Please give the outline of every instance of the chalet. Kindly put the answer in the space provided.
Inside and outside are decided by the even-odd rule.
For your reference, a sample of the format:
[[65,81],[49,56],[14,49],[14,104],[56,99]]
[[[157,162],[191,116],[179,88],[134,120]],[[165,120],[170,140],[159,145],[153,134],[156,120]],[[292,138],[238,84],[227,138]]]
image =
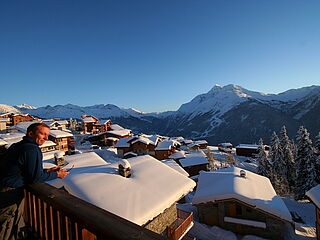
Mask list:
[[156,143],[148,138],[141,136],[139,136],[139,137],[135,139],[129,140],[130,146],[133,152],[137,153],[139,155],[146,155],[148,154],[152,156],[155,156],[155,151]]
[[71,133],[59,130],[50,130],[49,140],[50,140],[57,144],[56,149],[63,152],[66,152],[74,150],[74,137]]
[[48,140],[44,143],[44,144],[40,146],[40,148],[43,153],[47,152],[51,152],[56,150],[57,148],[57,144],[55,142]]
[[259,152],[259,145],[245,144],[241,144],[236,147],[236,154],[239,156],[251,157],[255,157]]
[[68,128],[69,124],[67,120],[43,120],[42,122],[49,126],[51,130],[52,129],[64,130]]
[[111,120],[107,119],[109,120],[100,120],[93,125],[93,129],[92,133],[96,133],[96,134],[105,132],[109,130],[111,130]]
[[125,154],[131,151],[130,145],[129,141],[133,139],[135,139],[138,137],[131,137],[127,138],[123,138],[119,139],[115,146],[115,147],[117,150],[117,154],[119,158],[123,158]]
[[199,174],[200,171],[207,171],[209,162],[208,161],[205,154],[201,151],[199,152],[192,152],[188,154],[186,154],[185,158],[179,160],[180,165],[184,168],[184,170],[188,172],[190,176],[194,176]]
[[158,143],[155,149],[155,156],[158,160],[162,160],[166,159],[171,155],[174,153],[175,153],[176,149],[179,144],[177,141],[169,140],[165,141],[163,141]]
[[195,182],[187,177],[150,156],[146,155],[128,159],[117,163],[108,164],[95,153],[91,152],[65,157],[65,159],[73,168],[72,173],[67,178],[54,180],[49,183],[58,188],[62,187],[71,194],[136,224],[152,231],[177,240],[183,237],[193,224],[191,213],[181,211],[176,208],[176,202],[190,192],[195,186]]
[[206,149],[208,145],[208,142],[205,140],[198,140],[193,143],[197,145],[198,145],[200,149]]
[[232,152],[233,145],[230,143],[221,143],[219,144],[218,145],[218,150],[224,152]]
[[7,119],[5,118],[0,118],[0,131],[5,130],[7,127]]
[[92,133],[94,129],[94,125],[100,121],[96,118],[96,117],[88,115],[83,115],[81,116],[82,120],[82,121],[84,133]]
[[33,121],[36,119],[29,114],[15,114],[11,116],[11,120],[13,125],[15,125],[19,123],[20,122],[26,122]]
[[12,115],[13,117],[14,113],[2,113],[1,115],[0,113],[0,118],[1,122],[5,122],[6,124],[6,126],[10,126],[14,125],[12,123]]
[[209,225],[215,225],[242,235],[252,234],[270,239],[283,239],[286,227],[292,227],[292,219],[289,211],[280,196],[277,196],[268,178],[236,167],[223,169],[212,172],[200,172],[197,189],[191,204],[197,207],[200,222]]
[[117,128],[112,128],[113,125],[110,126],[108,131],[103,132],[89,137],[88,139],[91,143],[103,146],[113,146],[117,143],[118,139],[123,138],[128,138],[132,136],[132,134],[131,130],[123,128],[116,124]]
[[309,190],[306,194],[306,195],[314,204],[316,208],[316,232],[317,240],[320,240],[320,184],[318,184],[318,185]]
[[186,157],[186,155],[185,151],[181,151],[183,150],[179,151],[175,151],[175,153],[174,153],[167,158],[172,159],[176,161],[177,163],[177,161]]

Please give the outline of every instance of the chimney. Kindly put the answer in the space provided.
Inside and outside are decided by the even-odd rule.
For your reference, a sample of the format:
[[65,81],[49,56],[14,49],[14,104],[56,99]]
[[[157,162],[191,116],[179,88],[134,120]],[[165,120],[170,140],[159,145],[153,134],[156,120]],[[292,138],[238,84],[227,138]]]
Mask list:
[[60,151],[54,154],[55,163],[57,166],[61,166],[64,165],[64,157],[63,159],[64,155],[64,152]]
[[131,176],[131,166],[129,162],[127,160],[123,159],[120,161],[119,162],[118,166],[119,174],[122,176],[128,178]]
[[246,172],[244,170],[240,170],[240,177],[246,178]]

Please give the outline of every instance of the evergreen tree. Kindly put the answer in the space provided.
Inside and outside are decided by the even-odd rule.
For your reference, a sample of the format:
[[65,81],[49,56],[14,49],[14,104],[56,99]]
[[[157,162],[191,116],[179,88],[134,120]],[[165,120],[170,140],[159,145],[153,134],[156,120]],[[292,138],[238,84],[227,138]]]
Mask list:
[[264,176],[269,178],[272,183],[273,181],[273,179],[272,166],[267,157],[267,154],[266,154],[262,139],[260,139],[259,142],[259,149],[258,160],[257,158],[258,164],[257,173]]
[[281,129],[280,136],[281,157],[281,161],[283,165],[284,170],[283,171],[286,177],[288,185],[287,187],[288,192],[293,193],[294,191],[295,181],[296,175],[294,161],[295,163],[294,156],[294,148],[292,143],[287,135],[286,127],[284,125]]
[[315,160],[314,150],[312,146],[312,141],[310,140],[308,131],[302,125],[298,131],[296,141],[297,139],[297,143],[296,166],[296,177],[297,175],[296,182],[295,199],[298,200],[304,198],[307,191],[316,185],[316,175],[315,164],[316,158]]
[[317,159],[316,160],[316,179],[317,183],[320,183],[320,131],[319,133],[316,137],[315,148],[315,155]]
[[281,146],[280,141],[276,133],[274,131],[271,138],[271,144],[270,157],[272,161],[272,166],[273,166],[272,170],[273,174],[273,185],[278,195],[279,194],[280,195],[289,193],[288,186],[289,185],[287,179],[287,171],[285,167],[285,163],[283,162]]

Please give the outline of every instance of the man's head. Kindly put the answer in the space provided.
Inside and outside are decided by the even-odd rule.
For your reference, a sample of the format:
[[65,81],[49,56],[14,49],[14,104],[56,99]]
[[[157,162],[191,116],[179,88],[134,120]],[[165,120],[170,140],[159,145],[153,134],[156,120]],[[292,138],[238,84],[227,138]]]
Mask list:
[[50,129],[46,124],[42,123],[33,123],[27,128],[27,132],[26,136],[31,138],[40,146],[47,140],[49,135]]

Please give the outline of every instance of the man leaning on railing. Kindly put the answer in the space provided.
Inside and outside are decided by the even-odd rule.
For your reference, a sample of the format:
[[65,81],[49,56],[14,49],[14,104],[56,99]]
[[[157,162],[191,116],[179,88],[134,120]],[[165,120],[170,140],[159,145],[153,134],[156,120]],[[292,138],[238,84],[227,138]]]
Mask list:
[[48,181],[57,178],[64,178],[69,172],[59,167],[56,167],[44,170],[42,164],[42,153],[39,147],[47,140],[50,132],[49,128],[46,124],[40,123],[34,123],[28,127],[27,132],[22,141],[14,144],[9,148],[4,156],[0,161],[0,239],[23,239],[24,237],[21,228],[24,227],[23,214],[24,207],[23,194],[23,188],[28,184]]

